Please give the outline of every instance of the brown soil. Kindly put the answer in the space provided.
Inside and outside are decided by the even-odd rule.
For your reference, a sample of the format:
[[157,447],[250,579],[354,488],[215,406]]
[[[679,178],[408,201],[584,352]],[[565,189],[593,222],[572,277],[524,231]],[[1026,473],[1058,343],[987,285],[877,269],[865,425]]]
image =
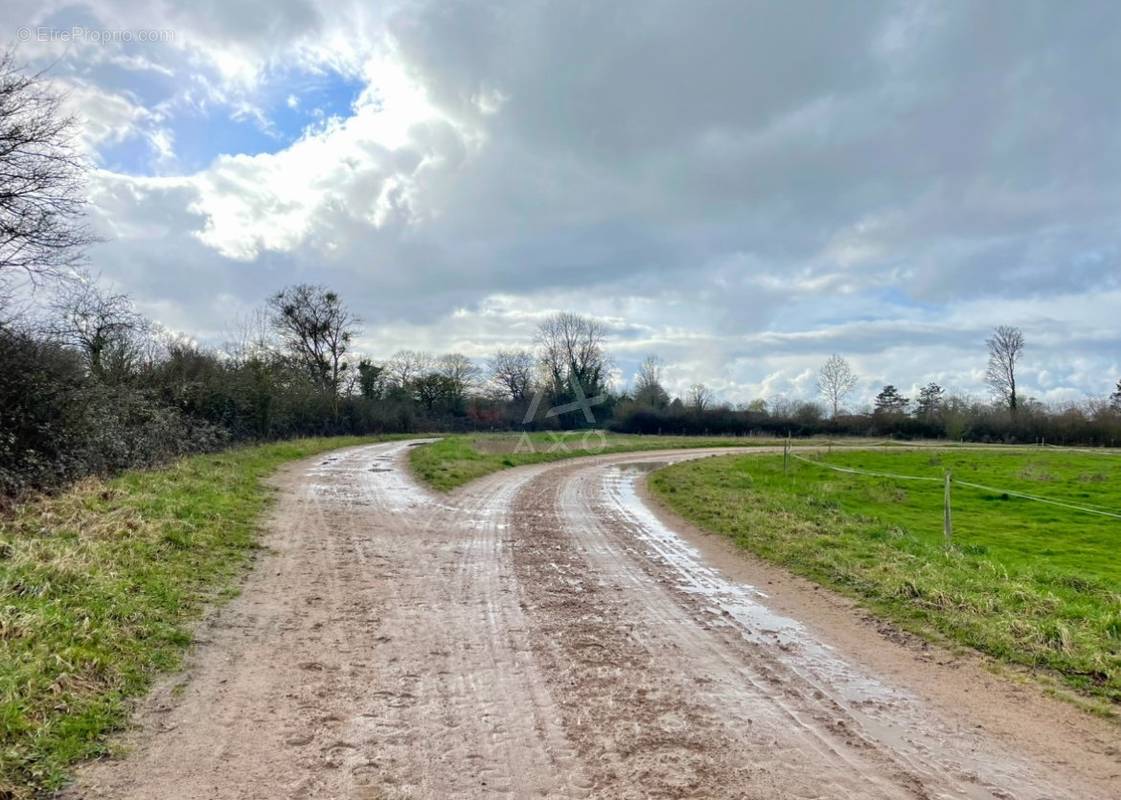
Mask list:
[[617,465],[667,462],[721,451],[620,454],[503,471],[442,497],[419,488],[406,468],[407,442],[349,449],[291,467],[278,480],[282,489],[261,557],[239,596],[202,627],[186,673],[168,681],[144,703],[121,757],[87,765],[68,796],[102,798],[707,798],[1121,798],[1121,737],[1116,726],[990,673],[978,658],[955,656],[892,633],[844,600],[755,560],[643,503],[639,472]]

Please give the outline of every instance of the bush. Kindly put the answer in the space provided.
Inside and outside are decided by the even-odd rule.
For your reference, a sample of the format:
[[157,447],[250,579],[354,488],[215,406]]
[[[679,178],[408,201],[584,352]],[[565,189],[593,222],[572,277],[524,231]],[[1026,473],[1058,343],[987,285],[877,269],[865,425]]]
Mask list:
[[[78,349],[45,335],[0,325],[0,498],[56,487],[87,475],[155,465],[185,454],[210,451],[234,442],[269,441],[304,436],[555,428],[584,420],[543,416],[525,425],[528,400],[508,401],[450,392],[424,394],[418,388],[441,389],[443,385],[367,386],[363,394],[345,392],[342,398],[324,390],[298,361],[268,348],[236,359],[180,342],[158,346],[155,341],[131,341],[123,351],[136,355],[115,369],[94,369]],[[899,438],[945,438],[987,442],[1121,445],[1121,414],[1109,407],[1073,406],[1053,411],[1029,401],[1014,418],[1004,409],[959,398],[947,398],[937,414],[922,417],[899,413],[824,415],[820,406],[812,402],[776,401],[769,410],[761,403],[740,411],[726,406],[697,410],[677,400],[656,408],[623,397],[613,397],[596,408],[597,418],[613,431],[640,434],[720,435],[854,435]]]
[[112,472],[135,466],[150,466],[187,453],[212,450],[224,445],[230,438],[226,430],[203,418],[189,416],[173,406],[160,402],[153,391],[129,384],[109,385],[89,378],[77,354],[53,342],[40,340],[29,333],[0,329],[0,494],[8,496],[31,490],[43,490],[87,475]]

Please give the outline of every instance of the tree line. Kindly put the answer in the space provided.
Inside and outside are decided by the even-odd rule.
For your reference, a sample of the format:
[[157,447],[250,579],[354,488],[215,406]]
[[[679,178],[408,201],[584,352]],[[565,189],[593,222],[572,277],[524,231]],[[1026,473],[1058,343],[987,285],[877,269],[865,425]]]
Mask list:
[[[381,358],[358,351],[362,322],[334,290],[311,284],[288,286],[269,296],[222,347],[205,347],[142,316],[128,297],[102,286],[87,270],[85,254],[94,237],[83,222],[85,163],[74,145],[76,124],[40,76],[21,71],[10,53],[0,56],[0,498],[55,486],[88,475],[159,463],[182,454],[218,449],[234,443],[328,434],[598,427],[637,433],[714,434],[862,434],[1024,442],[1041,440],[1087,444],[1121,444],[1121,381],[1109,402],[1089,402],[1056,410],[1020,397],[1015,373],[1024,350],[1024,336],[1015,328],[998,328],[989,340],[988,379],[997,403],[949,395],[935,383],[922,388],[913,403],[894,386],[883,386],[871,410],[845,411],[858,380],[845,358],[833,355],[821,368],[817,387],[823,404],[810,400],[762,399],[738,406],[718,402],[710,388],[697,383],[675,398],[665,387],[663,363],[653,355],[643,362],[629,387],[614,386],[605,326],[597,320],[564,311],[542,319],[532,342],[476,360],[460,353],[435,354],[405,349]],[[35,287],[33,304],[19,308],[14,298]]]
[[906,439],[917,438],[949,439],[957,441],[1105,446],[1121,446],[1121,379],[1109,397],[1053,406],[1020,395],[1016,374],[1025,350],[1025,337],[1020,329],[1000,325],[985,342],[988,352],[986,380],[992,394],[985,399],[948,391],[935,381],[925,384],[912,399],[891,383],[882,386],[868,408],[846,408],[861,381],[849,363],[840,354],[831,355],[819,368],[816,385],[818,399],[758,399],[737,405],[713,402],[713,393],[704,385],[693,385],[683,397],[671,400],[659,384],[656,358],[648,360],[639,371],[631,392],[623,392],[616,401],[610,426],[616,430],[638,433],[745,435],[750,434],[791,435],[857,435]]
[[177,455],[220,448],[232,443],[310,435],[559,427],[602,424],[616,399],[609,389],[604,327],[593,319],[561,312],[542,320],[531,348],[499,350],[482,366],[463,354],[401,350],[379,361],[355,350],[361,322],[336,293],[322,286],[303,284],[282,288],[239,326],[238,334],[220,348],[206,348],[141,316],[127,296],[110,292],[85,275],[58,281],[36,312],[0,319],[0,494],[45,488],[86,475],[157,463]]
[[37,311],[0,320],[0,492],[8,494],[58,485],[81,476],[158,463],[178,455],[221,448],[234,443],[310,435],[602,427],[640,434],[775,435],[859,435],[1112,445],[1121,443],[1121,380],[1110,399],[1054,408],[1019,396],[1015,372],[1024,350],[1024,336],[1016,329],[998,328],[988,342],[992,401],[949,394],[935,382],[921,387],[913,401],[893,385],[884,385],[868,410],[845,410],[859,379],[843,356],[833,355],[821,366],[817,384],[820,400],[771,398],[735,405],[717,401],[711,389],[699,383],[675,397],[665,387],[663,363],[654,355],[643,361],[629,386],[613,385],[606,328],[598,320],[563,311],[543,318],[527,346],[499,350],[479,361],[460,353],[433,354],[405,348],[379,360],[357,350],[362,323],[338,294],[323,286],[298,284],[272,294],[223,347],[206,348],[141,316],[126,295],[112,293],[85,275],[58,281]]

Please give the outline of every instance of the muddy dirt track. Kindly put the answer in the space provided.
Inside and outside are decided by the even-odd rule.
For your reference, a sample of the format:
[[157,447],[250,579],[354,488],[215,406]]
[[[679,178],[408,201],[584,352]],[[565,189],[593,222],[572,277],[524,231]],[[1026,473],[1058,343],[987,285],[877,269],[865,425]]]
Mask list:
[[957,658],[882,630],[844,601],[745,556],[653,510],[642,498],[641,475],[654,464],[705,455],[706,451],[624,454],[524,468],[492,475],[445,497],[418,487],[405,467],[409,443],[389,443],[342,451],[291,467],[279,479],[282,491],[261,556],[241,595],[202,627],[186,673],[162,685],[144,705],[123,757],[83,768],[70,797],[190,799],[241,798],[766,798],[1072,798],[1121,798],[1121,736],[1117,727],[986,672],[975,659]]

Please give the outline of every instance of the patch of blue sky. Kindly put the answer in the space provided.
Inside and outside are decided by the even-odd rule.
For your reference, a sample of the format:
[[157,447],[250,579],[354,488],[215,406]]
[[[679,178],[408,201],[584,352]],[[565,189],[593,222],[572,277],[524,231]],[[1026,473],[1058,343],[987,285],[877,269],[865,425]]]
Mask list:
[[161,172],[156,167],[158,156],[149,139],[137,130],[134,134],[118,141],[102,142],[98,148],[97,159],[99,167],[115,173],[133,175],[152,175]]
[[299,138],[307,128],[331,117],[345,117],[351,114],[354,103],[366,85],[361,79],[334,72],[287,71],[283,74],[271,76],[260,96],[258,104],[265,112],[272,128],[272,134],[287,145]]
[[[252,94],[233,102],[167,102],[163,107],[164,118],[159,122],[172,136],[174,158],[161,160],[147,138],[139,134],[102,147],[98,154],[104,168],[135,175],[156,174],[192,174],[205,168],[222,155],[256,155],[281,151],[300,138],[308,128],[316,126],[329,117],[348,117],[365,84],[361,80],[334,72],[314,72],[285,70],[268,74]],[[128,90],[140,97],[140,84],[153,80],[144,74]]]

